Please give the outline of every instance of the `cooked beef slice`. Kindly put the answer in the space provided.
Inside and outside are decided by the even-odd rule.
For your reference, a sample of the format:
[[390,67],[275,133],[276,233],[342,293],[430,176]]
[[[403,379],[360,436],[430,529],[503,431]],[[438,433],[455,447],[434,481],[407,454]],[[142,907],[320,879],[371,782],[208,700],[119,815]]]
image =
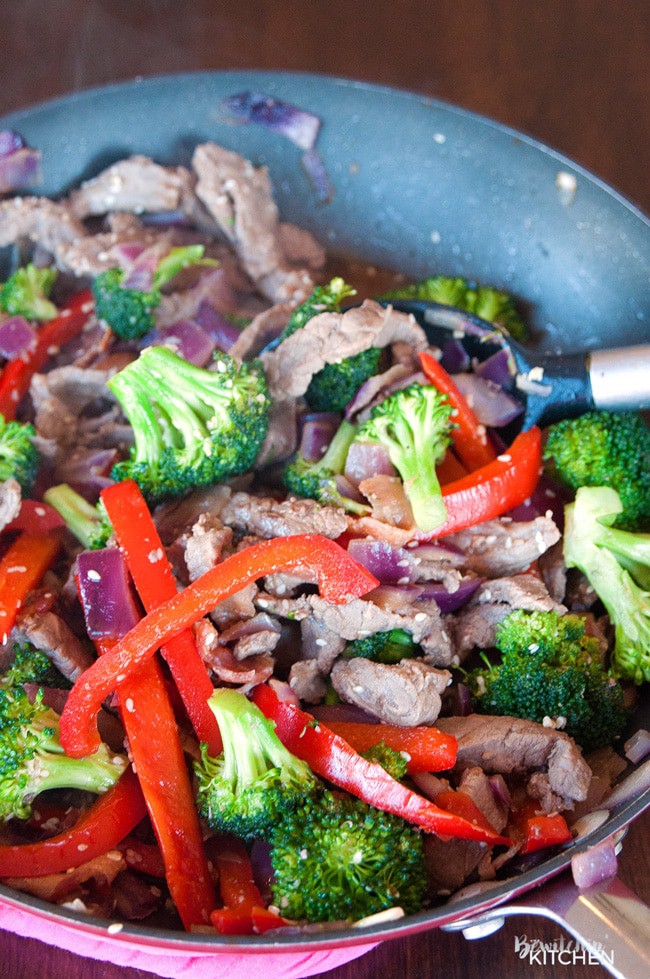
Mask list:
[[211,487],[206,487],[196,490],[184,498],[167,502],[160,505],[155,509],[153,514],[158,532],[164,545],[169,546],[184,533],[191,533],[192,528],[202,514],[206,514],[211,517],[218,517],[231,494],[231,488],[221,483]]
[[437,727],[458,739],[457,768],[461,770],[478,766],[488,773],[527,776],[529,794],[540,801],[540,806],[545,812],[572,809],[575,803],[584,800],[589,789],[592,773],[580,750],[572,739],[564,733],[531,721],[515,718],[473,714],[463,717],[444,717],[437,721]]
[[281,501],[268,497],[257,497],[245,492],[239,492],[234,494],[222,509],[221,516],[223,523],[245,533],[253,534],[265,539],[303,533],[319,534],[332,539],[340,537],[347,527],[347,517],[342,509],[321,505],[312,500],[291,498]]
[[310,596],[299,596],[295,598],[280,598],[266,592],[259,592],[255,599],[255,603],[257,607],[270,614],[289,621],[302,622],[311,612]]
[[0,483],[0,532],[19,514],[22,497],[20,485],[15,479],[10,478]]
[[62,249],[84,238],[87,233],[85,227],[73,214],[67,204],[53,201],[45,197],[27,196],[0,201],[0,248],[29,240],[55,259],[57,265],[61,266],[60,260]]
[[485,578],[498,578],[522,572],[560,539],[560,532],[555,523],[550,517],[540,516],[531,521],[519,522],[500,519],[491,520],[450,535],[445,539],[465,554],[465,566]]
[[252,163],[236,153],[211,143],[198,145],[193,156],[192,164],[198,178],[195,189],[196,195],[216,221],[221,233],[234,248],[245,270],[262,294],[274,302],[287,301],[299,304],[313,291],[313,281],[308,270],[293,270],[285,258],[281,237],[278,209],[273,199],[271,182],[266,167],[255,168]]
[[474,767],[464,770],[458,788],[469,796],[485,816],[496,831],[501,834],[509,820],[509,810],[507,805],[495,796],[488,777],[480,767]]
[[158,242],[171,243],[170,231],[144,226],[134,214],[118,213],[111,216],[108,230],[61,243],[56,254],[57,265],[64,271],[73,273],[76,277],[93,277],[108,269],[119,265],[118,253],[120,245],[137,244],[146,247],[153,245]]
[[450,682],[451,674],[447,671],[440,671],[422,660],[406,659],[395,665],[380,664],[364,658],[353,658],[348,660],[340,659],[334,664],[331,674],[332,685],[337,693],[345,702],[354,704],[368,711],[386,723],[404,726],[414,726],[433,723],[438,717],[441,707],[441,694]]
[[329,363],[336,363],[371,347],[385,347],[398,339],[405,341],[416,351],[427,348],[426,334],[413,317],[384,307],[372,300],[365,300],[361,306],[352,308],[342,313],[328,312],[320,313],[310,319],[305,326],[288,337],[275,349],[262,354],[261,359],[265,369],[271,398],[299,397],[305,393],[313,376]]
[[229,548],[232,543],[233,534],[231,528],[225,527],[218,516],[214,516],[208,513],[201,513],[189,534],[182,539],[184,546],[184,555],[190,581],[195,581],[221,561],[224,549]]
[[131,444],[133,436],[131,426],[124,420],[116,400],[106,385],[106,380],[114,373],[114,369],[85,369],[70,365],[54,369],[46,374],[38,374],[33,377],[30,388],[35,414],[34,423],[39,441],[39,448],[53,461],[67,457],[77,448],[115,448],[122,451]]
[[48,656],[56,668],[69,680],[73,682],[92,664],[94,657],[59,615],[51,611],[35,613],[28,613],[21,616],[12,632],[12,639],[17,642],[29,642]]
[[271,463],[287,459],[296,451],[298,438],[297,405],[295,399],[287,399],[280,401],[276,400],[271,402],[268,421],[268,429],[266,435],[255,464],[258,469]]
[[316,619],[312,616],[308,616],[300,622],[301,636],[301,644],[302,656],[305,661],[310,660],[315,661],[321,674],[328,676],[335,661],[345,648],[346,640],[338,634],[330,630],[323,622]]
[[555,611],[563,615],[566,611],[566,607],[553,600],[549,594],[541,578],[532,573],[522,573],[509,577],[492,579],[482,584],[471,599],[471,605],[479,605],[497,603],[505,603],[511,608],[517,608],[529,611]]
[[244,328],[228,352],[233,356],[241,360],[247,360],[258,356],[266,345],[277,338],[287,324],[294,308],[291,303],[277,303],[257,314],[248,326]]
[[280,222],[278,230],[278,237],[280,246],[287,262],[291,265],[298,268],[306,268],[317,273],[322,270],[326,261],[326,251],[309,231],[287,222]]
[[494,646],[496,626],[513,610],[511,606],[503,604],[467,605],[454,615],[446,616],[445,620],[448,628],[452,635],[457,656],[461,662],[475,648],[487,649]]
[[566,594],[567,582],[567,571],[563,557],[563,543],[561,539],[539,557],[539,570],[549,593],[556,602],[563,602]]
[[360,423],[367,419],[374,405],[382,401],[393,388],[396,383],[412,376],[407,367],[402,364],[394,364],[385,371],[369,378],[358,392],[353,402],[346,410],[346,415],[351,422]]
[[432,897],[451,894],[461,888],[469,876],[474,872],[487,849],[486,844],[475,841],[455,839],[443,840],[432,834],[425,834],[423,839],[425,867],[429,883],[428,890]]
[[134,155],[113,164],[93,178],[83,183],[80,188],[72,191],[69,197],[70,209],[75,216],[82,220],[92,215],[102,215],[109,212],[119,211],[132,212],[137,214],[179,210],[185,196],[191,193],[193,177],[185,167],[165,167],[142,155]]
[[327,693],[327,684],[323,675],[320,671],[315,660],[303,660],[292,664],[289,676],[289,683],[291,688],[301,701],[310,704],[316,704],[321,702]]
[[345,604],[332,605],[316,595],[310,597],[313,618],[331,633],[347,641],[366,637],[372,634],[397,628],[404,629],[412,635],[414,641],[422,646],[427,662],[436,666],[448,666],[453,658],[454,651],[436,602],[419,600],[411,603],[406,601],[400,613],[383,609],[369,600],[355,599]]

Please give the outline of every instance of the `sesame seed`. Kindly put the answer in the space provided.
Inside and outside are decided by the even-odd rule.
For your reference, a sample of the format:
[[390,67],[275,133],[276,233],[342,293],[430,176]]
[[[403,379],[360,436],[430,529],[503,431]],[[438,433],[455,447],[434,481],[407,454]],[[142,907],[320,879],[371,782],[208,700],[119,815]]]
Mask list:
[[107,930],[109,934],[116,934],[122,931],[124,927],[122,923],[118,922],[114,922],[109,925]]
[[99,572],[93,569],[92,569],[87,572],[87,577],[89,580],[97,582],[101,580],[101,576]]

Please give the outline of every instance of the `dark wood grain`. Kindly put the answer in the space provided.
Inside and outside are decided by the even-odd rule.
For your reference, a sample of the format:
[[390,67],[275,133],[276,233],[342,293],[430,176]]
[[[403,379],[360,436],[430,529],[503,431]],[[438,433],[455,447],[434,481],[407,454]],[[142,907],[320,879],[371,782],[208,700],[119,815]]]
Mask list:
[[[549,144],[596,173],[645,210],[649,211],[648,150],[650,143],[650,4],[625,0],[542,0],[539,4],[517,0],[327,0],[187,0],[0,0],[0,114],[73,90],[137,76],[196,69],[263,68],[313,71],[393,85],[441,98],[511,125]],[[333,979],[423,979],[444,974],[447,979],[485,979],[505,975],[514,979],[551,974],[516,957],[515,936],[525,934],[548,942],[561,936],[559,927],[530,917],[510,920],[499,933],[474,943],[438,931],[385,944],[349,966],[327,973]],[[149,973],[100,964],[0,931],[0,962],[5,979],[63,976],[70,979],[146,979]],[[631,829],[621,859],[621,878],[646,900],[650,900],[650,821],[646,816]],[[606,974],[599,966],[556,966],[553,976],[590,979]]]

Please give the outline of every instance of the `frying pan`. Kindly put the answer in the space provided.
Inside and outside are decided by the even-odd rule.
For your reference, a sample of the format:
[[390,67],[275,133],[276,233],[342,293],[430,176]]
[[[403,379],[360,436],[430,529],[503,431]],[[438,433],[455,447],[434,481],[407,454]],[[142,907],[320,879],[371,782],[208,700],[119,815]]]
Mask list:
[[[346,80],[303,74],[256,72],[222,72],[163,76],[86,91],[3,117],[0,128],[12,127],[43,152],[43,193],[56,196],[129,153],[140,152],[167,164],[188,164],[195,143],[212,139],[269,168],[282,218],[311,229],[330,252],[357,256],[371,265],[396,269],[416,278],[434,273],[472,277],[511,292],[528,311],[533,330],[530,349],[540,354],[585,353],[599,347],[636,345],[650,339],[649,222],[637,209],[585,170],[526,136],[467,112],[418,95]],[[534,912],[561,921],[573,936],[615,951],[613,965],[606,953],[601,961],[615,975],[641,978],[650,974],[650,916],[644,905],[616,878],[579,893],[566,873],[572,853],[624,832],[627,825],[650,804],[647,789],[613,809],[599,828],[571,848],[547,858],[525,873],[477,893],[470,891],[437,908],[361,929],[336,927],[329,930],[239,938],[171,932],[130,923],[115,928],[0,886],[0,926],[94,957],[167,975],[200,976],[306,976],[336,966],[382,941],[436,927],[459,930],[472,937],[492,932],[507,914]],[[253,125],[234,125],[219,111],[222,99],[246,89],[267,93],[316,114],[323,122],[317,146],[335,194],[323,205],[302,168],[299,150],[285,139]],[[635,724],[648,726],[642,707]],[[643,771],[627,776],[648,784]]]

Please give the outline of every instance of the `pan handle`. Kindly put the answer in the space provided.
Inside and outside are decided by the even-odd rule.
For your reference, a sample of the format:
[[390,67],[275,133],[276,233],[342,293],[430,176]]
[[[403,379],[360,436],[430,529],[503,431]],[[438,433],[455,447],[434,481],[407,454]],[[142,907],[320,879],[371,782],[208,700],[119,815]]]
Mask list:
[[619,410],[630,408],[650,408],[650,344],[641,344],[634,346],[604,350],[594,350],[589,354],[587,364],[592,396],[595,407],[602,409]]
[[590,956],[598,960],[607,971],[618,979],[646,979],[650,974],[650,908],[617,877],[611,878],[584,890],[578,890],[570,875],[565,875],[536,889],[523,899],[493,908],[476,916],[457,920],[443,927],[447,931],[460,931],[469,939],[484,937],[498,929],[506,917],[522,914],[529,914],[549,918],[564,927],[572,937],[587,949]]

